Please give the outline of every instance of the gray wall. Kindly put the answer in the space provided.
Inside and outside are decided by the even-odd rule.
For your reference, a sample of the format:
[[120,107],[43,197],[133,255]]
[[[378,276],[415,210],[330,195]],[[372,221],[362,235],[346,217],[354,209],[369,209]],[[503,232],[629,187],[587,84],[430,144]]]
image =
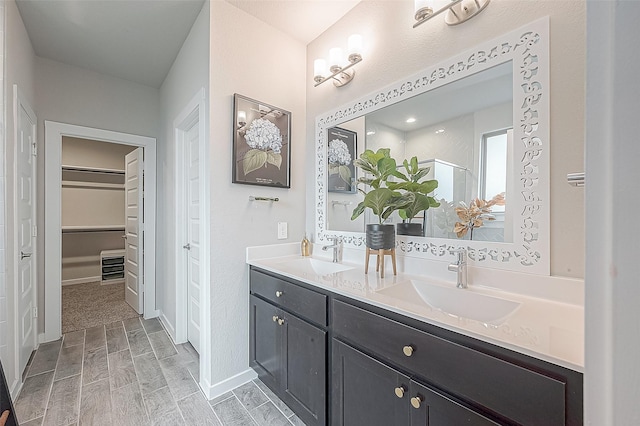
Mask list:
[[16,380],[19,380],[19,372],[16,372],[15,360],[10,350],[15,347],[15,329],[14,316],[15,279],[14,270],[14,211],[14,159],[15,152],[13,94],[13,85],[17,84],[28,104],[35,109],[35,56],[23,23],[13,0],[8,0],[3,2],[6,26],[4,34],[5,49],[4,54],[5,66],[4,85],[5,115],[6,121],[4,129],[6,143],[3,155],[5,181],[0,182],[0,186],[5,185],[5,195],[2,199],[6,214],[0,246],[0,259],[6,267],[6,290],[0,282],[0,294],[5,293],[7,305],[6,310],[0,317],[0,354],[9,386],[13,386]]
[[[305,138],[305,81],[305,45],[225,2],[211,2],[210,69],[210,123],[212,238],[211,268],[212,352],[212,376],[215,383],[247,370],[248,366],[248,269],[245,263],[245,248],[249,246],[299,241],[303,238],[305,214],[305,154],[312,150],[309,138]],[[292,112],[291,145],[291,190],[236,184],[231,183],[232,169],[232,109],[234,92]],[[277,241],[277,223],[281,221],[288,222],[289,239]],[[249,195],[275,197],[280,199],[278,203],[250,202]]]
[[[551,173],[551,274],[579,278],[584,276],[584,193],[566,184],[566,174],[584,169],[584,129],[585,0],[551,1],[524,0],[520,1],[493,0],[485,11],[460,26],[447,26],[442,17],[437,17],[413,30],[413,2],[389,2],[374,0],[362,2],[307,47],[307,142],[312,145],[314,138],[314,121],[316,116],[366,95],[477,44],[522,26],[540,17],[549,16],[551,40],[550,48],[551,124]],[[361,33],[365,42],[363,61],[356,66],[356,77],[349,85],[337,89],[330,83],[313,88],[313,59],[327,57],[328,48],[341,44],[346,46],[346,38],[353,33]],[[307,229],[313,229],[314,209],[309,208],[307,214]],[[306,161],[307,169],[312,170],[316,159],[310,149]],[[315,193],[310,189],[307,194],[307,206],[315,206]],[[307,176],[307,187],[314,188],[314,176],[310,172]]]
[[158,229],[157,236],[157,271],[156,275],[157,285],[157,307],[161,310],[164,322],[170,329],[175,330],[176,312],[176,279],[175,248],[177,244],[175,240],[175,173],[176,149],[174,139],[174,121],[186,105],[200,89],[204,87],[208,100],[209,84],[209,2],[205,2],[199,15],[160,90],[161,114],[161,128],[158,146],[158,187],[157,218]]

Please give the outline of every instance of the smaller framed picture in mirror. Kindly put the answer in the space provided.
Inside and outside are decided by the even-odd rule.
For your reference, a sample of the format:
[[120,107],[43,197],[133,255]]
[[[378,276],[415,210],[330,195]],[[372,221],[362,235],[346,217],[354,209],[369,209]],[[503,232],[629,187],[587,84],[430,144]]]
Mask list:
[[356,182],[356,170],[353,162],[356,158],[357,148],[357,134],[352,131],[337,127],[328,128],[327,138],[328,142],[327,155],[328,162],[327,171],[329,192],[352,193],[357,193]]
[[239,95],[234,94],[234,112],[233,161],[233,183],[290,188],[290,143],[291,113],[280,108]]

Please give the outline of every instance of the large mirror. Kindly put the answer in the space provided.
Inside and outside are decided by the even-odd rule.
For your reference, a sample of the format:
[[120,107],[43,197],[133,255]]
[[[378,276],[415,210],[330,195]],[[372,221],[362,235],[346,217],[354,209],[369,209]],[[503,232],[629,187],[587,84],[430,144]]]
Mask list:
[[[338,136],[343,136],[354,158],[366,149],[389,148],[398,162],[416,156],[422,166],[430,169],[429,178],[438,180],[439,186],[434,195],[442,206],[430,209],[412,220],[422,225],[408,235],[397,237],[398,248],[407,254],[438,258],[447,256],[453,248],[466,247],[475,265],[549,274],[548,197],[548,21],[543,19],[459,55],[366,97],[318,117],[316,123],[318,174],[316,189],[319,201],[316,216],[317,234],[321,241],[328,235],[341,235],[348,245],[363,246],[365,225],[377,221],[366,213],[352,222],[351,213],[363,195],[353,190],[360,171],[327,163],[334,156],[328,148]],[[461,221],[454,208],[470,204],[476,198],[490,200],[502,194],[506,200],[491,207],[492,220],[463,235],[454,233],[455,223]],[[389,223],[401,222],[402,218],[395,214],[388,219]]]

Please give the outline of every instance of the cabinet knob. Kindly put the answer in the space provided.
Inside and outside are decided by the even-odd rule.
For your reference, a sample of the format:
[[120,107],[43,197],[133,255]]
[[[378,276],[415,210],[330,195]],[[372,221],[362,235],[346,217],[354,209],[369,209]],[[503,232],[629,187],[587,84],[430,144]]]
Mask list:
[[411,404],[414,408],[419,409],[423,400],[423,398],[419,395],[414,396],[416,397],[411,398]]
[[278,317],[277,316],[273,316],[272,318],[273,322],[274,322],[278,321]]
[[403,398],[404,394],[406,391],[405,385],[404,387],[403,385],[395,388],[395,393],[398,398]]
[[281,297],[284,293],[281,291],[276,291],[275,293],[276,297]]
[[405,356],[409,357],[413,355],[414,350],[413,346],[409,345],[407,345],[403,347],[403,352]]
[[278,325],[283,325],[285,321],[284,319],[278,318],[277,321]]

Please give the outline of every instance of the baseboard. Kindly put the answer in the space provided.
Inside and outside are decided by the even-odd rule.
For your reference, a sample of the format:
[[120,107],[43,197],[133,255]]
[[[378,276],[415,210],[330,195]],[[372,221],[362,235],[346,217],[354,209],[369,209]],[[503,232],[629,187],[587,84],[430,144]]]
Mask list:
[[101,281],[101,276],[96,276],[92,277],[85,277],[72,279],[64,280],[62,282],[62,286],[78,284],[97,282]]
[[176,342],[175,335],[175,328],[166,317],[164,313],[162,312],[161,311],[159,318],[160,321],[174,343],[174,344],[183,343],[185,342]]
[[258,377],[257,373],[250,368],[238,374],[220,382],[211,385],[207,383],[200,383],[200,387],[208,400],[215,398],[240,386]]
[[19,396],[23,386],[23,382],[19,379],[16,379],[10,388],[9,391],[12,401],[16,401]]

